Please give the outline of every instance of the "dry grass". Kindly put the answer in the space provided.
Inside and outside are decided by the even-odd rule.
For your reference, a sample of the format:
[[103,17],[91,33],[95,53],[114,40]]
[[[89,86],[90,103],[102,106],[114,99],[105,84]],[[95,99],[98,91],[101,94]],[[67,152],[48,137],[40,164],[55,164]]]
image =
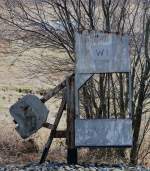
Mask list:
[[[43,142],[47,140],[47,137],[44,131],[42,129],[42,136],[40,136],[39,132],[37,135],[33,135],[33,136],[23,141],[12,126],[8,127],[7,124],[5,127],[1,128],[0,137],[0,150],[1,148],[0,157],[0,165],[15,163],[20,164],[24,164],[33,161],[39,161],[45,142]],[[64,141],[60,140],[56,140],[58,141],[54,141],[52,148],[49,154],[48,159],[54,161],[58,160],[61,161],[65,161],[65,150]],[[42,138],[44,135],[45,139],[43,141]]]
[[[1,86],[0,89],[1,96],[0,101],[0,164],[13,163],[25,163],[31,161],[37,161],[41,155],[43,147],[47,140],[50,130],[44,129],[45,128],[40,129],[37,133],[30,138],[26,140],[21,139],[20,137],[15,130],[15,126],[9,113],[9,107],[19,98],[25,94],[27,90],[31,90],[26,88],[21,88],[21,92],[18,88],[7,87]],[[57,139],[52,145],[52,150],[49,156],[49,159],[56,160],[64,161],[65,159],[65,150],[64,141]],[[50,116],[49,114],[48,121],[51,123],[53,123],[56,114],[59,106],[60,100],[53,99],[45,105],[49,106],[48,107],[50,111]],[[65,129],[65,119],[66,121],[65,114],[58,128]],[[37,92],[41,92],[38,90],[37,88]]]
[[[19,135],[15,132],[15,126],[9,113],[9,109],[11,105],[15,103],[19,98],[28,93],[32,93],[36,94],[41,97],[45,89],[52,88],[56,84],[63,79],[62,75],[59,76],[56,81],[56,76],[51,77],[47,82],[42,82],[40,78],[33,78],[31,79],[26,76],[28,69],[27,67],[25,71],[25,68],[28,60],[35,54],[37,55],[35,51],[27,52],[22,56],[18,58],[15,54],[12,55],[8,53],[3,53],[9,50],[9,44],[6,42],[0,42],[0,54],[2,59],[0,62],[0,95],[1,93],[0,100],[0,165],[8,163],[25,163],[31,161],[37,161],[41,155],[43,147],[48,137],[50,131],[45,129],[44,128],[40,130],[34,135],[29,139],[25,140],[21,139]],[[65,152],[64,141],[60,140],[56,140],[51,147],[53,147],[48,159],[58,160],[59,159],[63,161],[65,160]],[[59,106],[60,100],[56,99],[52,99],[46,104],[50,110],[50,114],[48,119],[52,124],[53,122]],[[63,117],[60,125],[58,127],[62,129],[65,128],[65,117]],[[49,84],[50,81],[53,84]],[[59,155],[61,151],[62,155]]]

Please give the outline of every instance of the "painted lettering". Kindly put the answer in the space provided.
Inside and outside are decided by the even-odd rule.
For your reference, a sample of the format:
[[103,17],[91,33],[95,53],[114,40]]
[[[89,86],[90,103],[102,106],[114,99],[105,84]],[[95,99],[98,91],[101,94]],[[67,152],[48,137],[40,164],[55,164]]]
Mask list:
[[103,56],[104,52],[104,49],[96,49],[96,52],[97,56]]

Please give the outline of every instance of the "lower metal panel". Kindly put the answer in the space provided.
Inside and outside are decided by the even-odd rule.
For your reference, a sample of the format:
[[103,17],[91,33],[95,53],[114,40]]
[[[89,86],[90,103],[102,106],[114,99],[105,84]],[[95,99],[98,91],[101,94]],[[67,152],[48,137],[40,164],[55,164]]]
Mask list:
[[132,120],[130,119],[76,119],[75,122],[75,146],[78,147],[128,147],[132,146]]

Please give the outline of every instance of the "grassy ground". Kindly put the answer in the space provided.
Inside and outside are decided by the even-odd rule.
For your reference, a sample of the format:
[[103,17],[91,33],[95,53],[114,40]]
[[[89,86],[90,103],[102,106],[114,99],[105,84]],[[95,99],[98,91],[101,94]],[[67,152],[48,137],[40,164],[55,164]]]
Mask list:
[[[26,140],[21,139],[19,135],[15,132],[15,126],[9,113],[9,109],[11,105],[15,103],[19,98],[28,93],[32,93],[41,96],[45,90],[53,88],[57,83],[64,79],[64,73],[56,78],[55,74],[51,75],[49,73],[49,80],[46,81],[47,77],[43,82],[43,76],[35,77],[31,79],[31,75],[29,75],[29,69],[33,68],[28,64],[29,60],[31,62],[34,51],[27,52],[22,56],[19,57],[14,54],[12,55],[4,52],[4,47],[7,53],[7,44],[0,47],[1,56],[0,65],[0,164],[10,163],[13,162],[22,163],[34,160],[38,160],[41,154],[44,145],[48,137],[50,131],[43,128],[30,138]],[[49,122],[53,123],[56,114],[59,106],[60,100],[54,98],[45,104],[49,107],[50,113],[48,119]],[[65,149],[63,140],[57,140],[53,145],[54,150],[59,150],[60,153],[54,155],[50,155],[53,159],[55,158],[63,160],[65,159]],[[65,114],[58,128],[65,129],[65,119],[66,121]],[[31,67],[27,69],[27,65]]]

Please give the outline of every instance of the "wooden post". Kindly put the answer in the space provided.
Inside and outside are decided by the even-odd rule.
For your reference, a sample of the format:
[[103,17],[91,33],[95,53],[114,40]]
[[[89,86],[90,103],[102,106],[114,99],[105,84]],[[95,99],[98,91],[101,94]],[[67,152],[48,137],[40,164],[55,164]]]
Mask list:
[[67,78],[66,84],[67,88],[67,138],[66,140],[68,148],[67,153],[67,163],[70,164],[76,164],[77,162],[77,148],[75,148],[75,94],[74,77],[70,77],[72,78]]
[[43,164],[41,163],[45,162],[46,158],[48,154],[49,149],[52,143],[53,139],[55,136],[57,131],[56,131],[60,120],[64,110],[66,106],[66,98],[65,91],[64,93],[61,104],[56,117],[54,124],[51,130],[50,135],[44,149],[40,160],[40,164]]

